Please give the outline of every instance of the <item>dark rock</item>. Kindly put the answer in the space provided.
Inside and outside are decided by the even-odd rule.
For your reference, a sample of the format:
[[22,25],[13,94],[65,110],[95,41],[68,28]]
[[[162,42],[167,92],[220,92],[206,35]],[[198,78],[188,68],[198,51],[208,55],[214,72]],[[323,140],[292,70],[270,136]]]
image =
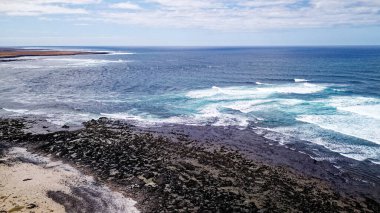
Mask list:
[[71,128],[67,125],[63,125],[62,128],[66,129]]
[[31,204],[26,205],[27,210],[28,209],[32,209],[38,207],[36,204],[31,203]]
[[[73,131],[62,131],[49,134],[27,135],[22,132],[23,125],[22,121],[12,120],[0,120],[0,140],[20,144],[26,144],[38,151],[53,155],[78,167],[84,167],[100,180],[110,182],[123,192],[134,195],[144,212],[254,212],[262,211],[273,212],[347,212],[361,211],[366,212],[368,207],[372,212],[378,212],[379,203],[372,199],[360,199],[345,197],[337,194],[322,181],[306,176],[300,176],[285,168],[273,167],[247,159],[240,154],[225,147],[221,149],[209,149],[196,143],[189,144],[186,137],[172,137],[179,142],[174,142],[169,138],[159,137],[135,128],[127,124],[103,118],[99,120],[92,120],[84,123],[85,128]],[[59,192],[50,192],[49,196],[58,201],[62,198],[68,196]],[[65,205],[72,205],[81,204],[79,200]]]

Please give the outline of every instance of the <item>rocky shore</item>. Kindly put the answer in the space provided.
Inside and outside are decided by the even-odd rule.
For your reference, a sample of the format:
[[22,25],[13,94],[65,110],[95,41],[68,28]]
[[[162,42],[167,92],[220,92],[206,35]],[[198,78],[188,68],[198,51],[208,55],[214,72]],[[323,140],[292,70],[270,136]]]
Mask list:
[[[100,182],[121,193],[127,197],[131,197],[136,201],[138,209],[143,212],[380,212],[379,198],[351,194],[341,193],[327,181],[294,171],[287,167],[276,164],[271,165],[258,159],[248,158],[242,153],[221,144],[217,146],[203,143],[181,134],[152,132],[124,123],[103,118],[86,122],[83,128],[75,129],[65,126],[64,130],[48,132],[44,125],[38,132],[33,123],[24,119],[5,119],[0,119],[0,140],[2,152],[12,147],[17,146],[26,147],[29,151],[68,163],[84,173],[93,175]],[[74,201],[63,196],[59,191],[48,195],[56,202],[64,206],[67,212],[75,212],[70,208]],[[372,190],[380,190],[376,184]],[[34,131],[28,133],[28,128]]]

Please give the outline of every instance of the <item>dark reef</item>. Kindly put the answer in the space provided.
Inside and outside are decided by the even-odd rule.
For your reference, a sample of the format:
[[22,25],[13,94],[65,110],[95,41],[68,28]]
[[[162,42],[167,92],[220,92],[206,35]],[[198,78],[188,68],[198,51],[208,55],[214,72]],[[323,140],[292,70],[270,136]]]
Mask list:
[[[102,182],[121,192],[127,196],[132,197],[138,202],[139,209],[144,212],[359,212],[380,212],[380,204],[373,199],[362,196],[351,196],[340,193],[332,189],[329,183],[319,179],[296,173],[284,166],[272,166],[246,158],[243,154],[223,146],[211,149],[183,135],[176,138],[175,143],[172,138],[138,130],[134,126],[102,118],[84,123],[84,128],[73,130],[68,130],[42,134],[25,133],[26,121],[22,119],[0,119],[0,152],[7,146],[23,146],[32,151],[63,160],[75,166],[83,172],[92,174]],[[49,195],[59,203],[59,193]],[[66,202],[62,205],[74,205]]]

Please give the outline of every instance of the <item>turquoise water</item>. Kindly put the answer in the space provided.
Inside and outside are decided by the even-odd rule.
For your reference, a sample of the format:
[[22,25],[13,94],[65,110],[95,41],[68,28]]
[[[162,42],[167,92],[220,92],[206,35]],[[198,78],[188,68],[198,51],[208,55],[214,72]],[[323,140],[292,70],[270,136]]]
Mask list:
[[128,119],[139,125],[186,124],[195,125],[236,126],[243,129],[249,128],[259,134],[284,144],[297,140],[306,140],[323,146],[350,158],[380,163],[380,47],[332,47],[224,48],[133,48],[111,47],[70,47],[70,49],[85,49],[111,52],[107,55],[99,55],[21,58],[15,61],[0,63],[0,113],[6,115],[32,114],[45,116],[53,123],[60,125],[80,122],[93,118],[104,116],[119,119]]

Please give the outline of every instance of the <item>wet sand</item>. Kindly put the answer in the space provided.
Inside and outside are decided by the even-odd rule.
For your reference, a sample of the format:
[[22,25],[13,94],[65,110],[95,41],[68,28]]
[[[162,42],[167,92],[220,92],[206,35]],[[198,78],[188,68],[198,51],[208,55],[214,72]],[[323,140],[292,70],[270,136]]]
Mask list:
[[106,54],[106,52],[98,52],[78,51],[64,51],[52,50],[32,49],[20,49],[4,48],[0,48],[0,58],[14,58],[28,56],[61,56],[74,55],[95,54]]
[[[291,149],[269,144],[263,138],[230,128],[171,126],[155,128],[139,128],[124,122],[104,118],[87,122],[84,128],[43,128],[47,124],[31,119],[0,119],[1,143],[11,147],[16,145],[57,160],[62,160],[85,174],[91,174],[98,182],[137,201],[136,207],[143,212],[168,212],[179,211],[202,212],[206,211],[239,212],[339,212],[345,211],[378,212],[380,208],[378,195],[379,187],[376,182],[370,189],[356,190],[347,190],[334,183],[339,180],[352,181],[351,177],[339,170],[326,170],[325,162],[316,162],[307,155]],[[77,202],[66,197],[84,194],[71,189],[70,194],[53,193],[48,196],[69,209]],[[87,193],[90,201],[93,193]],[[309,175],[314,170],[316,175]],[[354,183],[352,188],[357,188]],[[68,204],[65,200],[71,200]]]

